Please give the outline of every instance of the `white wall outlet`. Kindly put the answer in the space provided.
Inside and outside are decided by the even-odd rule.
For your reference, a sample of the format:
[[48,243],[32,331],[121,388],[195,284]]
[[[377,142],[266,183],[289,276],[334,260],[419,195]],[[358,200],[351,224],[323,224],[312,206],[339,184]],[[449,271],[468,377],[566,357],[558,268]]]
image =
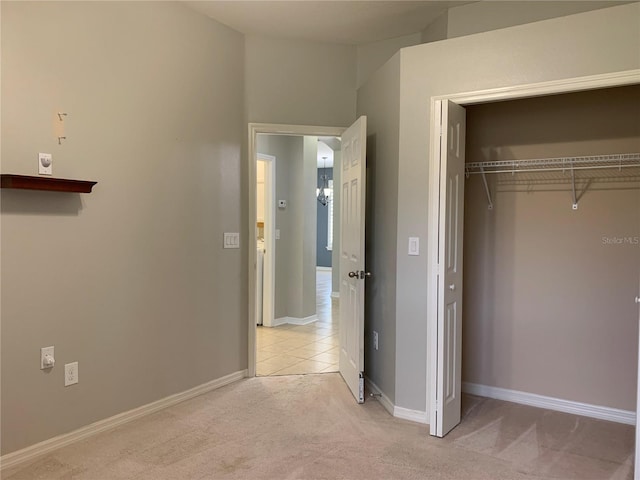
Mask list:
[[40,368],[41,370],[48,369],[52,368],[55,364],[54,351],[54,345],[49,347],[45,347],[41,348],[41,361]]
[[233,233],[225,232],[224,235],[224,243],[223,248],[227,249],[229,248],[233,249],[237,249],[240,248],[239,245],[239,233]]
[[378,332],[374,331],[373,332],[373,346],[375,350],[378,350],[379,344],[379,339]]
[[275,232],[275,236],[276,240],[279,240],[280,238],[280,229],[276,229]]
[[69,386],[78,383],[78,362],[72,362],[74,363],[65,364],[65,381],[64,385]]
[[41,175],[52,175],[52,154],[46,153],[39,153],[38,158],[38,169],[39,167],[38,173]]

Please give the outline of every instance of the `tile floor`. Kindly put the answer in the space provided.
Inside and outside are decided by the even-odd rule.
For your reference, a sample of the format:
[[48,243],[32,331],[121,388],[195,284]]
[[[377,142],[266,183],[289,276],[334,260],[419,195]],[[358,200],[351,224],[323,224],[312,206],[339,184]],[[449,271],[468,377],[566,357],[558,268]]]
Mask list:
[[302,326],[290,325],[283,325],[272,328],[258,326],[256,334],[257,345],[256,372],[258,376],[334,372],[338,371],[339,351],[339,344],[338,299],[331,298],[331,271],[317,271],[317,310],[318,320],[314,323]]

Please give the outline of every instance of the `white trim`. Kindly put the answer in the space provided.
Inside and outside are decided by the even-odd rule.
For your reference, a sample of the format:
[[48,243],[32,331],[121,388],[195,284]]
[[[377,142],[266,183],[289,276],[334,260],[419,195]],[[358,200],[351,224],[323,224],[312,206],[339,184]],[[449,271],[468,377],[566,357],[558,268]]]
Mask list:
[[241,370],[190,389],[142,406],[90,424],[68,433],[63,434],[0,457],[0,469],[4,470],[32,460],[55,450],[111,429],[187,400],[240,380],[247,376],[247,370]]
[[636,412],[608,407],[572,401],[525,392],[478,384],[463,382],[462,389],[464,393],[506,401],[578,415],[632,425],[636,424]]
[[393,403],[382,391],[378,386],[367,377],[365,376],[366,389],[371,393],[380,394],[380,396],[376,398],[389,414],[396,418],[402,419],[422,424],[428,424],[428,415],[426,411],[414,410],[396,406]]
[[[340,137],[347,128],[344,127],[311,126],[258,123],[248,123],[248,144],[247,159],[248,185],[256,185],[256,178],[257,134],[278,134],[302,136],[308,135],[313,136],[335,136]],[[249,247],[248,252],[248,349],[248,377],[254,377],[256,373],[256,281],[255,271],[257,259],[257,250]],[[256,188],[248,188],[248,220],[245,233],[249,239],[255,235],[256,217]]]
[[395,407],[393,403],[382,391],[378,386],[367,377],[365,375],[365,383],[366,389],[371,393],[380,394],[380,396],[376,397],[377,401],[381,404],[390,415],[394,416],[394,411]]
[[428,414],[426,411],[414,410],[396,406],[394,409],[394,417],[402,419],[411,421],[422,424],[429,424]]
[[340,292],[332,292],[331,295],[332,298],[340,298]]
[[431,110],[429,174],[428,186],[429,192],[428,234],[427,283],[427,351],[427,407],[433,424],[436,412],[435,392],[437,379],[436,374],[437,362],[435,357],[437,350],[437,296],[438,280],[437,249],[439,233],[438,228],[438,210],[439,182],[440,156],[435,144],[440,135],[439,130],[439,111],[436,107],[440,101],[450,100],[462,105],[533,97],[636,84],[640,84],[640,69],[630,70],[597,75],[570,78],[538,83],[451,94],[431,97]]
[[316,267],[317,271],[326,271],[330,272],[332,271],[332,267],[318,266]]
[[314,322],[318,320],[318,316],[316,314],[306,317],[291,317],[287,316],[278,318],[274,320],[273,325],[274,327],[286,324],[302,326],[303,325],[307,325]]
[[640,69],[587,76],[570,78],[538,83],[518,85],[491,89],[438,96],[434,96],[432,100],[450,100],[461,105],[492,102],[566,93],[637,84],[640,83]]

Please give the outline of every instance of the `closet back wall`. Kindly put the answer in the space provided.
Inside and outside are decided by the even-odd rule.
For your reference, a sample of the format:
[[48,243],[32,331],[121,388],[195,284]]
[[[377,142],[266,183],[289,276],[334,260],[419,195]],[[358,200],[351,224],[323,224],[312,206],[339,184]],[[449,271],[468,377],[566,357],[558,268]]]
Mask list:
[[[579,202],[578,210],[573,211],[570,184],[553,184],[562,174],[543,174],[550,180],[534,185],[497,185],[498,176],[488,176],[493,194],[494,209],[489,212],[481,177],[476,175],[467,180],[465,204],[463,355],[463,381],[627,410],[635,410],[638,336],[638,312],[633,300],[639,289],[640,253],[640,170],[634,168],[635,177],[619,182],[592,182]],[[640,86],[633,86],[467,107],[467,162],[640,152]],[[622,238],[623,244],[610,243]]]

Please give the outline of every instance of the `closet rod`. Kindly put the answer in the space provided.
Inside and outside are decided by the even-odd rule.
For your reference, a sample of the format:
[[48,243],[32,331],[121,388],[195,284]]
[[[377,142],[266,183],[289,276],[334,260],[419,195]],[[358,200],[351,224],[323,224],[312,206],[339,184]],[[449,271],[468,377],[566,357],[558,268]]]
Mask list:
[[466,175],[475,174],[502,173],[533,172],[556,171],[586,170],[593,169],[625,168],[640,167],[640,153],[633,153],[629,154],[620,154],[572,157],[564,157],[536,159],[497,161],[475,162],[465,164]]

